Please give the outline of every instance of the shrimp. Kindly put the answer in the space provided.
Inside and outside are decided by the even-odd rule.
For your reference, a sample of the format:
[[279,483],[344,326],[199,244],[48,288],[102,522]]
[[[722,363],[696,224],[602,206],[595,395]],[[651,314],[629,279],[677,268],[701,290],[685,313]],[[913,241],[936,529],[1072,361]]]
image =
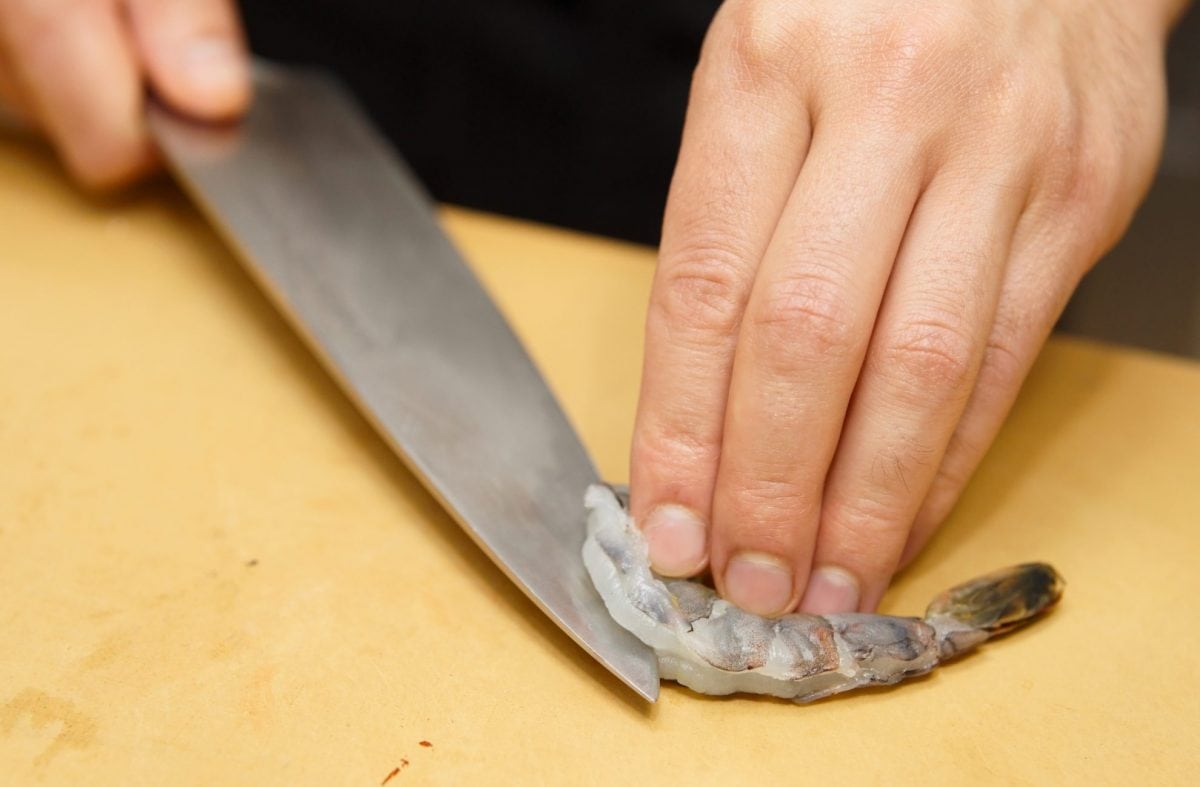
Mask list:
[[864,686],[892,684],[927,672],[940,663],[968,651],[987,639],[1029,622],[1059,601],[1064,583],[1055,569],[1045,563],[1030,563],[1003,569],[947,590],[934,599],[923,618],[854,613],[822,615],[790,614],[771,619],[753,615],[720,598],[712,589],[698,582],[660,578],[651,571],[646,543],[628,513],[625,491],[595,484],[586,491],[585,504],[589,512],[583,559],[593,582],[615,621],[656,652],[661,676],[705,694],[757,693],[806,702]]

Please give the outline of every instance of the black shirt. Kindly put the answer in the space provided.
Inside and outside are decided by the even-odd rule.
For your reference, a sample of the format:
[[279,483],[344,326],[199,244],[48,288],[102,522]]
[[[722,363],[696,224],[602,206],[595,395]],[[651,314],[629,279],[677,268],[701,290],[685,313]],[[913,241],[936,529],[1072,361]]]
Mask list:
[[325,65],[345,80],[439,200],[648,243],[657,243],[663,206],[678,147],[689,83],[703,36],[720,0],[244,0],[242,5],[251,47],[257,54],[281,60]]

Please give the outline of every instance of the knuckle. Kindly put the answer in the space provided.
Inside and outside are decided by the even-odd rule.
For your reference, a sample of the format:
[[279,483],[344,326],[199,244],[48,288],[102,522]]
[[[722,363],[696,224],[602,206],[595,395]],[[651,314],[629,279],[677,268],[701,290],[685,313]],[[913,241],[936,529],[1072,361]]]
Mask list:
[[885,373],[889,371],[907,387],[927,393],[931,389],[958,393],[968,386],[976,365],[975,342],[968,327],[946,317],[923,316],[911,319],[897,330],[882,354],[881,364]]
[[718,31],[736,82],[752,90],[771,84],[790,81],[799,60],[808,49],[811,40],[810,25],[793,2],[731,2],[725,4],[714,28]]
[[961,490],[965,484],[960,484],[952,476],[939,473],[914,520],[914,530],[924,532],[935,529],[947,519],[957,502]]
[[748,285],[742,272],[741,254],[729,243],[698,243],[681,251],[662,267],[659,291],[653,307],[668,325],[726,338],[736,332],[747,295]]
[[1040,145],[1052,155],[1070,158],[1075,154],[1077,142],[1081,137],[1084,129],[1083,110],[1074,87],[1068,81],[1059,81],[1047,86],[1023,86],[1021,90],[1011,89],[1009,98],[1011,103],[1024,105],[1020,109],[1014,108],[1012,115],[1019,117],[1027,128],[1040,129]]
[[813,500],[796,481],[757,476],[748,478],[724,479],[722,485],[726,505],[721,507],[729,514],[722,518],[721,527],[736,541],[779,545],[786,544],[793,540],[799,527],[813,510]]
[[932,85],[945,84],[947,67],[955,63],[968,63],[972,59],[964,56],[970,38],[964,35],[964,15],[955,11],[951,4],[943,4],[942,8],[928,8],[921,12],[886,25],[872,37],[867,53],[871,67],[870,71],[881,90],[909,93],[928,91]]
[[[887,438],[889,443],[878,448],[870,465],[856,481],[859,491],[853,499],[855,504],[873,512],[879,517],[894,516],[896,508],[905,506],[912,497],[915,489],[920,489],[932,463],[940,453],[940,447],[912,434],[901,435],[902,430],[896,429],[897,436]],[[847,490],[844,486],[838,493],[845,496]]]
[[793,272],[771,285],[761,303],[746,317],[752,327],[751,335],[772,351],[789,350],[802,356],[840,354],[849,352],[854,342],[852,313],[847,300],[846,285],[838,275],[811,268]]
[[1062,201],[1069,206],[1076,206],[1084,210],[1093,211],[1104,203],[1115,190],[1115,155],[1109,145],[1097,142],[1072,146],[1071,150],[1055,150],[1060,162],[1059,181],[1059,195]]
[[822,511],[821,531],[823,539],[836,542],[836,562],[853,568],[862,576],[872,576],[889,572],[894,565],[906,534],[906,522],[897,517],[897,507],[866,497],[852,501],[845,499],[827,500]]
[[1043,154],[1044,172],[1038,197],[1046,201],[1048,210],[1066,220],[1088,245],[1099,248],[1112,235],[1124,229],[1118,219],[1122,204],[1122,196],[1129,191],[1124,186],[1125,171],[1129,168],[1123,163],[1120,144],[1102,134],[1089,133],[1076,118],[1066,117],[1054,126],[1048,145]]
[[825,502],[822,514],[822,521],[838,528],[845,533],[856,537],[867,536],[873,537],[895,518],[895,508],[893,503],[880,501],[870,495],[857,495],[852,498],[839,496],[828,498]]
[[1017,329],[1012,323],[1011,318],[998,318],[992,332],[985,345],[983,367],[986,371],[987,378],[984,382],[992,387],[1007,388],[1015,388],[1023,378],[1026,364],[1021,352]]
[[640,424],[634,438],[632,454],[634,463],[652,477],[665,480],[692,477],[701,468],[707,476],[709,467],[715,466],[719,451],[719,435],[710,435],[697,424],[669,422],[652,426]]
[[875,27],[856,48],[859,60],[855,65],[861,81],[859,96],[854,100],[867,124],[891,136],[928,141],[958,119],[978,110],[980,93],[988,89],[990,61],[979,49],[981,36],[972,12],[955,8],[958,4],[926,4],[919,11],[902,17],[893,15]]
[[977,434],[972,435],[960,428],[952,435],[942,462],[933,478],[922,506],[921,515],[938,524],[947,516],[962,493],[986,451],[987,445],[986,439]]
[[974,464],[986,449],[977,436],[969,436],[961,429],[957,429],[951,437],[942,461],[931,483],[930,489],[926,497],[934,502],[949,495],[956,496],[958,491],[966,486],[974,468]]

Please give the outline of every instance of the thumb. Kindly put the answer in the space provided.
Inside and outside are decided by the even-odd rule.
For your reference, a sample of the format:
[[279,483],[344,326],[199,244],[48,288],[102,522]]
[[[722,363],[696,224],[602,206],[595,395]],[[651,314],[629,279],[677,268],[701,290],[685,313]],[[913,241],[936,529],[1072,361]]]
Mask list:
[[152,85],[171,106],[182,112],[202,119],[217,120],[235,117],[245,111],[250,99],[249,60],[236,10],[231,0],[127,0],[134,35]]

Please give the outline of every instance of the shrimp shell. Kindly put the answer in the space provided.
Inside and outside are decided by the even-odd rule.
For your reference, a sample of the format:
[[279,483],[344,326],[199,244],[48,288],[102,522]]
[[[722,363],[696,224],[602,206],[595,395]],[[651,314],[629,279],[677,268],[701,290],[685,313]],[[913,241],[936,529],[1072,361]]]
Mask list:
[[646,543],[627,512],[623,493],[609,486],[592,485],[584,500],[590,516],[582,556],[593,582],[615,621],[656,652],[661,676],[705,694],[757,693],[806,702],[864,686],[890,684],[918,675],[992,637],[1028,622],[1059,601],[1064,581],[1050,565],[1034,563],[1004,569],[955,587],[934,598],[923,619],[858,613],[824,615],[790,614],[772,619],[755,616],[720,598],[711,588],[697,582],[660,578],[651,571]]

